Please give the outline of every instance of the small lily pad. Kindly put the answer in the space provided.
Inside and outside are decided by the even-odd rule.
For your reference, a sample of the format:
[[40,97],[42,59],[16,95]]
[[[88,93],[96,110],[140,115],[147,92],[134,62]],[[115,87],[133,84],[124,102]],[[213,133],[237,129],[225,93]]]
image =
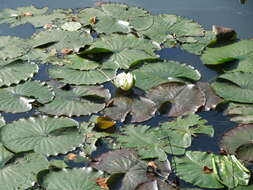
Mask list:
[[247,124],[253,123],[253,104],[247,104],[233,103],[229,103],[229,105],[225,111],[225,114],[229,116],[230,116],[230,120],[240,123]]
[[61,26],[62,29],[68,31],[75,31],[79,30],[82,26],[79,22],[67,22]]

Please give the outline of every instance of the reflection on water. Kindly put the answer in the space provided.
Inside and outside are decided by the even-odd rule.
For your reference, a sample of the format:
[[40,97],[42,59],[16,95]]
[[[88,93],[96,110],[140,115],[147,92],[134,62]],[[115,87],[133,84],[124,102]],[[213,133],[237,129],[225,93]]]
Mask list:
[[242,4],[244,4],[248,1],[246,0],[240,0],[241,5]]

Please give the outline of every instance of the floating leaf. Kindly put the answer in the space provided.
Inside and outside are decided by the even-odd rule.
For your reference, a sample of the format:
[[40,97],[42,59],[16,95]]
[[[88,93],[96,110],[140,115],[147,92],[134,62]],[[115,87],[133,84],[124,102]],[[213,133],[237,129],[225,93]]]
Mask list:
[[62,29],[68,31],[75,31],[79,30],[82,26],[79,22],[67,22],[61,26]]
[[36,152],[46,155],[56,155],[60,153],[65,153],[74,149],[82,144],[84,140],[84,134],[80,133],[77,127],[78,123],[72,119],[66,118],[52,118],[44,116],[39,117],[31,117],[27,119],[21,119],[12,123],[8,124],[2,128],[1,133],[1,137],[2,141],[7,148],[15,152],[21,152],[33,150]]
[[110,118],[105,116],[100,116],[98,117],[97,117],[96,121],[96,125],[101,129],[107,129],[115,126],[116,124],[117,123]]
[[231,154],[237,154],[237,155],[240,159],[249,161],[253,161],[253,156],[252,152],[253,148],[253,126],[252,124],[244,125],[242,124],[237,127],[233,129],[232,129],[223,135],[223,136],[220,143],[220,147],[228,153]]
[[21,81],[23,81],[33,77],[34,74],[38,72],[39,68],[36,64],[32,63],[31,64],[26,61],[20,60],[16,60],[18,61],[9,62],[11,63],[1,66],[0,64],[0,86],[9,86],[12,84],[17,84]]
[[178,190],[178,188],[167,183],[161,180],[152,180],[154,181],[149,181],[142,184],[135,189],[137,190]]
[[205,104],[206,100],[202,91],[195,85],[191,84],[187,84],[176,82],[169,82],[171,83],[166,83],[152,88],[148,90],[146,96],[150,99],[155,102],[158,108],[163,109],[164,109],[164,104],[169,102],[170,104],[170,109],[167,115],[170,116],[176,117],[177,116],[184,115],[188,113],[195,113],[199,108]]
[[10,60],[15,58],[20,57],[26,54],[30,49],[31,48],[27,42],[23,39],[17,37],[5,36],[0,36],[0,66],[3,65],[2,60],[6,60],[10,59]]
[[132,71],[134,72],[132,72],[136,77],[136,86],[144,90],[154,87],[167,82],[174,79],[178,78],[182,78],[189,79],[196,81],[200,79],[200,73],[189,66],[173,61],[169,61],[167,62],[160,62],[145,64],[139,68]]
[[143,159],[158,158],[163,161],[167,159],[167,154],[165,153],[171,153],[172,149],[174,150],[172,154],[183,154],[185,150],[183,148],[175,146],[173,148],[171,145],[169,137],[170,130],[162,128],[151,128],[150,126],[140,125],[135,127],[134,125],[129,125],[124,127],[123,131],[123,135],[119,135],[117,141],[122,147],[135,148],[138,150],[138,153]]
[[115,75],[115,70],[97,69],[85,71],[81,70],[74,69],[66,67],[59,67],[55,66],[55,67],[50,68],[48,72],[50,77],[54,79],[58,79],[65,83],[71,84],[75,84],[79,85],[86,84],[88,85],[93,84],[100,84],[111,80]]
[[253,69],[252,59],[253,55],[252,48],[253,50],[253,40],[241,40],[241,41],[221,47],[211,48],[207,48],[207,49],[204,53],[201,58],[204,64],[211,65],[216,65],[225,63],[229,64],[233,61],[238,61],[238,64],[236,68],[237,71],[243,71],[247,72]]
[[28,23],[32,23],[37,20],[41,19],[41,18],[48,10],[47,6],[41,9],[38,9],[33,6],[29,6],[31,7],[19,7],[15,10],[11,9],[5,9],[1,12],[0,13],[0,24],[7,23],[8,23],[13,27],[23,24]]
[[52,57],[48,58],[48,62],[49,62],[54,65],[58,65],[60,66],[64,65],[66,68],[70,68],[72,69],[84,71],[89,70],[93,70],[98,68],[102,65],[98,62],[94,61],[83,58],[80,56],[76,54],[72,54],[64,56],[64,58]]
[[196,134],[200,133],[209,135],[209,136],[213,137],[214,133],[212,126],[208,125],[206,125],[207,121],[203,119],[202,120],[200,116],[193,114],[192,114],[185,117],[179,117],[175,120],[170,122],[166,122],[162,124],[161,129],[162,127],[162,131],[168,130],[168,134],[169,140],[172,146],[183,148],[187,148],[191,146],[192,138],[192,136],[196,136]]
[[223,79],[223,81],[217,81],[212,84],[212,87],[214,90],[219,96],[224,98],[225,100],[238,102],[245,103],[253,103],[253,80],[252,82],[253,73],[247,72],[229,72],[219,76],[219,79]]
[[54,93],[52,89],[47,86],[46,86],[38,81],[28,81],[26,82],[18,85],[14,87],[12,87],[4,88],[0,89],[0,110],[3,111],[7,112],[16,113],[30,111],[32,108],[32,103],[36,100],[42,104],[50,102],[54,97]]
[[[153,17],[153,22],[151,26],[147,27],[147,29],[139,31],[140,33],[145,35],[152,39],[160,44],[164,42],[168,39],[170,38],[174,38],[176,39],[182,37],[186,37],[193,36],[191,37],[199,36],[203,36],[204,34],[202,27],[198,24],[194,22],[193,21],[179,16],[166,14],[164,14],[155,16],[150,15],[150,17]],[[139,21],[135,23],[139,24]],[[140,19],[142,18],[138,18],[136,19]],[[150,22],[147,23],[150,24]]]
[[62,49],[66,48],[71,49],[74,51],[79,51],[80,48],[85,46],[92,42],[92,38],[88,33],[76,31],[72,31],[54,30],[50,30],[48,31],[42,31],[34,35],[31,39],[31,43],[34,48],[38,47],[49,46],[51,50],[52,49],[55,49],[60,52]]
[[89,8],[81,10],[79,14],[80,19],[84,25],[91,25],[97,32],[102,33],[124,32],[126,33],[130,32],[131,27],[129,22],[133,19],[137,17],[141,17],[141,18],[146,15],[148,15],[148,12],[140,8],[134,7],[130,7],[124,4],[114,3],[104,3],[106,4],[102,4],[99,8]]
[[52,115],[66,115],[71,117],[72,116],[89,115],[92,113],[96,113],[102,110],[105,106],[105,101],[107,101],[110,99],[110,95],[109,90],[106,89],[100,86],[77,86],[73,87],[70,87],[70,89],[62,89],[54,88],[55,94],[55,99],[51,102],[39,108],[39,111]]
[[217,105],[223,101],[224,100],[215,94],[215,93],[209,84],[210,83],[202,82],[198,82],[197,85],[205,95],[206,99],[206,101],[204,107],[205,110],[208,111],[211,109],[214,109]]
[[114,120],[118,120],[122,122],[125,120],[128,114],[131,115],[131,122],[142,122],[147,120],[153,117],[156,111],[155,105],[154,102],[144,97],[135,95],[131,95],[133,96],[119,96],[112,99],[111,102],[110,106],[106,108],[103,112],[104,116],[108,116]]
[[226,115],[230,116],[230,120],[234,121],[235,122],[246,124],[253,123],[253,104],[245,104],[233,103],[229,103],[229,105],[226,110],[225,113]]
[[224,186],[218,181],[214,172],[210,173],[206,173],[204,170],[205,166],[206,167],[213,169],[212,162],[212,158],[213,154],[209,154],[205,152],[193,151],[187,151],[185,156],[180,158],[175,157],[175,165],[174,170],[179,178],[194,185],[205,188],[223,188]]
[[95,190],[101,190],[99,186],[96,183],[96,178],[101,177],[101,173],[99,172],[92,171],[92,168],[79,168],[77,169],[67,169],[59,171],[51,171],[46,175],[43,177],[41,185],[48,190],[53,190],[57,189],[66,190]]
[[90,48],[86,53],[111,53],[110,57],[103,62],[103,68],[110,69],[119,69],[117,68],[127,69],[132,66],[143,60],[157,59],[157,55],[156,55],[152,52],[160,48],[155,45],[149,40],[141,38],[138,38],[132,35],[126,35],[112,34],[114,35],[104,36],[100,39],[94,42]]
[[182,43],[181,48],[184,50],[197,55],[201,55],[207,46],[216,40],[216,35],[211,31],[206,31],[205,34],[205,36],[201,37],[194,37],[195,42],[188,42]]
[[45,157],[44,157],[39,154],[35,153],[27,154],[23,157],[19,158],[17,158],[13,161],[10,162],[12,163],[4,164],[5,163],[12,158],[13,158],[13,154],[8,151],[1,145],[0,146],[0,161],[1,165],[0,170],[0,180],[1,188],[4,189],[26,189],[33,186],[36,181],[37,181],[37,177],[36,175],[41,171],[47,169],[49,165],[48,162]]
[[[215,175],[216,175],[218,180],[227,187],[229,188],[233,188],[239,185],[248,185],[250,177],[250,171],[241,164],[234,155],[226,155],[224,156],[213,156],[212,161]],[[232,173],[232,177],[231,175]]]
[[131,149],[121,149],[119,150],[111,151],[103,154],[99,157],[94,159],[96,160],[95,161],[91,163],[91,166],[99,170],[105,171],[110,174],[117,174],[121,173],[125,175],[124,176],[122,180],[122,184],[119,190],[130,190],[134,189],[140,184],[148,180],[146,175],[147,167],[147,163],[144,162],[139,160],[135,151]]

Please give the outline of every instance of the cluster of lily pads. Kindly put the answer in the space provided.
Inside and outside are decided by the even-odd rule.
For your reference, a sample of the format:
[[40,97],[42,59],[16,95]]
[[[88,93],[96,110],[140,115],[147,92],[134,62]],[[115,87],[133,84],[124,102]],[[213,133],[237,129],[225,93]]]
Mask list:
[[[253,123],[253,61],[253,40],[230,41],[225,46],[218,43],[228,36],[230,40],[236,39],[233,31],[227,34],[225,30],[221,32],[204,30],[201,25],[183,17],[168,14],[154,15],[143,9],[115,3],[97,3],[96,7],[77,10],[54,10],[50,13],[47,8],[23,7],[15,9],[5,9],[0,12],[0,23],[8,23],[12,27],[28,23],[32,24],[36,29],[36,33],[28,39],[9,36],[0,36],[0,111],[6,113],[34,113],[32,117],[23,118],[8,124],[0,115],[0,189],[90,190],[101,189],[142,190],[161,190],[186,189],[168,179],[172,172],[179,178],[197,187],[204,188],[245,190],[252,189],[250,183],[251,171],[243,165],[253,161]],[[212,126],[207,125],[207,121],[198,116],[195,112],[213,109],[220,103],[228,104],[225,114],[231,116],[231,120],[241,124],[223,135],[221,142],[221,155],[198,151],[189,151],[193,138],[201,134],[213,137],[214,133]],[[212,84],[199,82],[201,75],[197,70],[186,64],[173,61],[160,59],[156,53],[163,48],[178,47],[193,54],[200,55],[204,64],[211,65],[222,73]],[[161,122],[157,127],[140,124],[161,114],[173,118],[171,121]],[[41,81],[34,79],[43,64],[47,64],[49,80]],[[98,156],[93,155],[101,147],[107,147],[108,152]],[[78,122],[75,118],[92,115],[88,121]],[[172,155],[171,165],[167,155]]]

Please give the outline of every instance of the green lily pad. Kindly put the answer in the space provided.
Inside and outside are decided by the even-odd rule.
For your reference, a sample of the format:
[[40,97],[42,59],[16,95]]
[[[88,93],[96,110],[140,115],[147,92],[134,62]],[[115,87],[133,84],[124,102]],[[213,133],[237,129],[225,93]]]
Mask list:
[[[92,26],[97,32],[102,33],[107,33],[122,32],[127,33],[131,31],[131,27],[129,22],[133,19],[137,17],[143,17],[149,14],[148,13],[148,12],[140,8],[128,6],[124,4],[114,3],[105,3],[100,6],[100,7],[84,9],[80,11],[79,16],[82,23],[86,25],[92,25]],[[95,18],[94,22],[91,18]]]
[[185,117],[179,117],[175,120],[170,122],[166,122],[161,125],[162,130],[167,130],[169,131],[169,135],[168,135],[171,145],[174,146],[183,148],[187,148],[191,146],[192,141],[192,137],[196,136],[200,133],[210,135],[208,136],[213,137],[214,133],[214,129],[210,125],[206,125],[207,121],[203,119],[202,120],[200,116],[193,114],[191,114]]
[[219,79],[223,79],[223,81],[217,81],[212,84],[212,87],[214,90],[219,96],[224,98],[225,100],[238,102],[243,103],[253,103],[253,80],[252,82],[253,73],[247,72],[229,72],[219,76]]
[[96,172],[91,170],[93,169],[89,167],[87,168],[70,169],[66,169],[59,171],[50,171],[47,175],[43,176],[42,182],[41,185],[48,190],[53,190],[57,189],[66,190],[95,190],[101,190],[101,189],[96,183],[96,178],[98,178],[102,176],[101,172]]
[[26,154],[25,156],[20,158],[16,158],[9,163],[7,163],[14,155],[3,147],[4,146],[0,145],[0,161],[1,165],[0,170],[0,178],[1,188],[4,189],[26,189],[33,186],[37,181],[37,174],[41,171],[47,169],[49,165],[47,159],[39,154],[35,153]]
[[30,111],[32,108],[32,104],[35,100],[43,104],[46,103],[50,102],[54,98],[54,94],[53,90],[44,84],[43,84],[38,81],[28,81],[26,82],[18,85],[14,87],[12,87],[4,88],[0,89],[0,110],[6,112],[16,113]]
[[236,154],[240,159],[249,161],[253,161],[253,156],[252,152],[253,148],[253,137],[252,133],[253,129],[253,125],[251,124],[242,124],[237,127],[233,129],[232,129],[223,135],[223,136],[220,143],[220,147],[227,152],[231,154]]
[[226,110],[225,113],[225,114],[229,116],[232,121],[240,123],[247,124],[253,123],[253,104],[245,104],[233,103],[229,103],[229,105]]
[[88,85],[93,84],[99,84],[112,80],[115,76],[116,73],[115,70],[107,70],[97,69],[85,71],[86,70],[80,70],[69,68],[67,67],[69,66],[63,67],[58,67],[57,66],[50,68],[48,71],[50,77],[54,79],[58,79],[63,82],[65,83],[72,84],[80,85],[84,84]]
[[179,178],[194,185],[204,188],[215,188],[219,189],[224,187],[217,179],[215,174],[213,170],[212,162],[212,158],[213,154],[209,154],[205,152],[193,151],[187,151],[185,156],[180,158],[176,157],[175,160],[175,164],[171,164],[177,168],[174,167],[174,170]]
[[154,102],[150,100],[145,97],[134,95],[132,96],[119,96],[112,99],[110,105],[103,112],[104,116],[108,116],[114,120],[118,120],[122,122],[125,121],[126,118],[128,114],[131,115],[131,122],[142,122],[151,119],[154,115],[156,111],[155,104]]
[[32,36],[31,40],[30,44],[31,43],[34,48],[40,47],[47,46],[51,49],[55,49],[60,52],[62,50],[66,48],[78,52],[80,48],[85,46],[91,43],[92,41],[92,37],[88,33],[76,31],[68,31],[58,30],[54,30],[42,31]]
[[238,61],[238,64],[236,68],[237,71],[243,71],[247,72],[253,69],[252,59],[253,55],[253,40],[243,40],[221,47],[211,48],[207,48],[201,58],[204,64],[211,65],[216,65],[225,63],[230,65],[232,61]]
[[173,153],[179,155],[184,153],[185,149],[180,147],[176,147],[171,148],[171,146],[169,138],[169,134],[171,131],[161,128],[151,128],[150,126],[142,125],[135,126],[133,125],[128,125],[124,127],[123,131],[123,135],[119,135],[116,142],[120,143],[121,148],[122,147],[132,148],[136,148],[138,152],[138,155],[143,159],[159,158],[159,160],[163,161],[167,159],[167,153],[171,153],[171,149],[174,149]]
[[135,189],[137,190],[177,190],[179,189],[175,186],[173,186],[161,180],[151,180],[153,181],[149,181],[142,184]]
[[[153,18],[153,22],[151,26],[145,28],[147,28],[148,29],[139,31],[142,34],[159,43],[160,44],[164,42],[169,39],[175,39],[185,37],[189,37],[204,36],[204,31],[201,26],[197,23],[193,22],[194,21],[179,16],[166,14],[161,14],[163,15],[159,15],[155,16],[152,15],[148,16]],[[147,23],[150,24],[150,22],[144,22],[145,25]],[[140,20],[142,18],[136,18]],[[138,22],[134,22],[138,24],[140,23]]]
[[31,117],[27,119],[21,119],[12,123],[6,125],[2,128],[1,133],[1,138],[3,143],[6,147],[14,152],[21,152],[33,150],[41,154],[48,155],[56,155],[60,153],[65,153],[74,149],[82,144],[84,140],[84,135],[79,132],[78,127],[78,123],[72,119],[66,118],[52,118],[44,116],[39,117]]
[[216,41],[216,35],[211,31],[205,31],[205,36],[199,37],[194,37],[195,42],[188,42],[182,43],[181,48],[186,51],[197,55],[201,55],[208,45]]
[[26,54],[31,48],[27,42],[23,39],[17,37],[5,36],[0,36],[0,66],[3,65],[4,62],[2,61],[7,60],[12,60],[12,59],[20,57]]
[[86,53],[109,53],[113,54],[108,57],[103,63],[103,67],[101,68],[108,69],[116,69],[120,68],[123,69],[127,69],[132,66],[143,60],[151,60],[159,58],[153,52],[158,49],[159,49],[159,47],[152,43],[152,41],[134,36],[129,34],[130,35],[126,35],[112,34],[114,35],[104,36],[100,39],[94,42],[90,48]]
[[55,99],[51,102],[39,108],[39,111],[52,115],[56,115],[60,116],[61,115],[72,116],[89,115],[93,113],[96,113],[102,110],[105,106],[105,102],[109,100],[110,99],[110,95],[109,90],[106,89],[100,86],[76,86],[74,87],[70,87],[70,89],[64,89],[54,88],[55,94]]
[[148,89],[159,85],[167,82],[174,79],[174,80],[178,78],[189,79],[196,81],[200,79],[200,73],[189,66],[180,63],[175,61],[169,61],[165,62],[160,62],[150,63],[145,64],[139,68],[132,71],[132,72],[136,77],[136,86],[144,90],[148,90]]
[[[223,156],[213,156],[212,160],[213,164],[214,173],[216,174],[218,180],[227,187],[229,188],[233,188],[238,186],[239,185],[248,185],[250,178],[250,171],[241,164],[239,160],[233,155],[227,155]],[[232,177],[231,175],[232,173]]]
[[124,174],[124,176],[122,180],[122,183],[119,189],[120,190],[130,190],[134,189],[140,184],[147,181],[148,179],[146,175],[147,168],[148,166],[146,162],[142,161],[139,160],[137,154],[134,150],[130,149],[121,149],[119,150],[111,151],[103,154],[99,157],[94,159],[96,160],[95,161],[91,163],[91,167],[104,171],[110,174],[120,174],[118,173]]
[[188,113],[195,113],[201,106],[205,105],[206,100],[204,94],[196,85],[192,84],[186,84],[178,82],[169,82],[150,89],[146,92],[146,96],[150,99],[155,102],[157,107],[161,110],[164,109],[167,111],[168,107],[167,103],[170,103],[170,108],[167,114],[169,116],[176,117],[181,115],[185,115]]
[[17,84],[21,81],[23,81],[28,80],[28,79],[33,77],[34,74],[38,72],[39,68],[36,64],[32,63],[31,64],[26,61],[20,60],[18,60],[2,66],[0,64],[0,86],[9,86],[12,84]]

